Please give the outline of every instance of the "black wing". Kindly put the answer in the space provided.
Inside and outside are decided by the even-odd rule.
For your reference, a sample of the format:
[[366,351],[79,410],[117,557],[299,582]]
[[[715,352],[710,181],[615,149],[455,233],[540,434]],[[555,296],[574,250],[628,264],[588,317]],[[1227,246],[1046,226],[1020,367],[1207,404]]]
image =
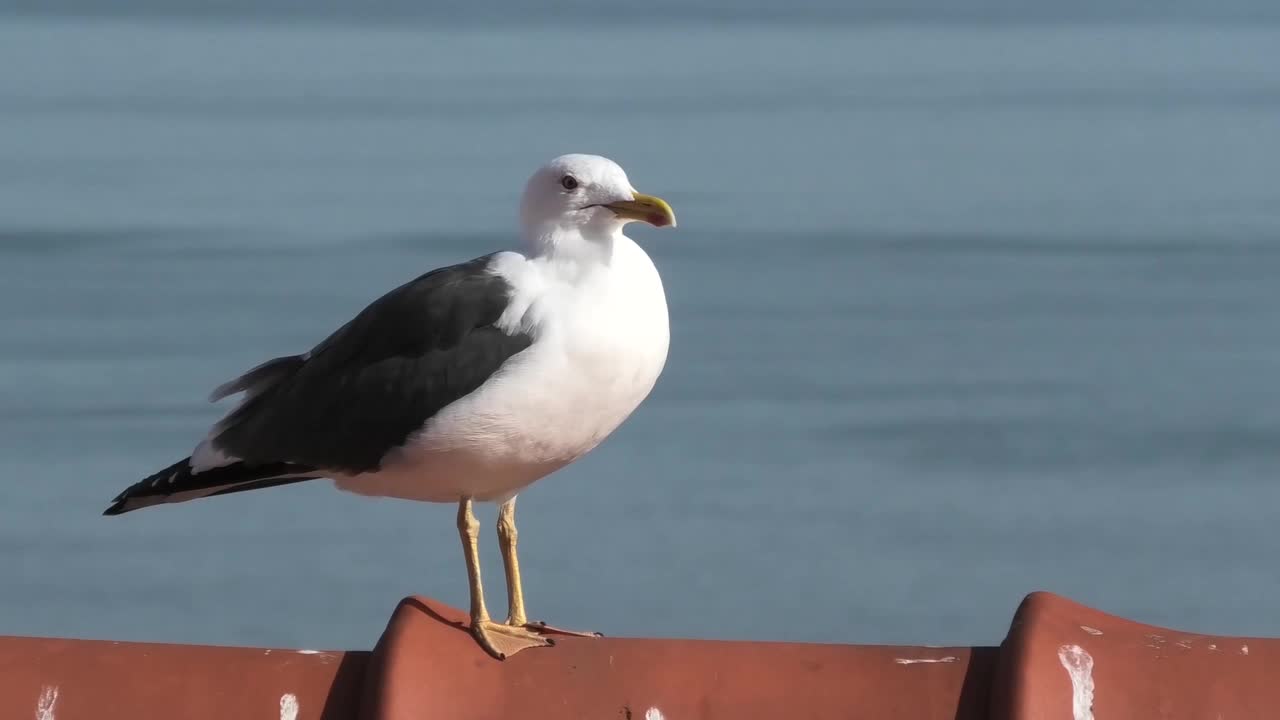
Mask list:
[[378,469],[387,451],[400,446],[441,409],[477,389],[507,361],[533,343],[528,334],[509,334],[495,327],[511,297],[512,289],[504,279],[488,270],[493,256],[484,256],[465,263],[432,271],[386,294],[305,355],[274,358],[215,390],[212,399],[244,391],[244,401],[217,426],[213,447],[239,460],[216,468],[195,470],[188,457],[120,492],[104,514],[114,515],[145,507],[298,482],[323,476],[326,471],[366,472]]
[[112,516],[160,504],[181,502],[194,499],[296,483],[317,478],[313,468],[285,463],[274,463],[259,465],[237,462],[199,472],[194,471],[188,457],[132,485],[115,497],[103,514]]
[[388,451],[399,446],[444,407],[476,390],[510,358],[527,348],[533,341],[528,334],[509,334],[494,326],[511,300],[512,289],[505,279],[489,270],[492,254],[428,273],[384,295],[305,355],[273,359],[220,389],[247,390],[243,403],[220,423],[214,446],[250,464],[286,463],[347,472],[375,471]]

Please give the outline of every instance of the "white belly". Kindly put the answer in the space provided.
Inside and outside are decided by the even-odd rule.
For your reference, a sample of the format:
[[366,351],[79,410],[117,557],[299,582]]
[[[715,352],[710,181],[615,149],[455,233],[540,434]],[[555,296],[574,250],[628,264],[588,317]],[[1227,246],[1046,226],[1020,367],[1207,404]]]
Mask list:
[[608,292],[594,292],[595,303],[585,303],[569,295],[547,298],[557,304],[531,346],[508,362],[496,376],[474,393],[444,408],[419,434],[384,460],[381,472],[334,478],[339,488],[355,493],[434,502],[453,502],[465,496],[484,501],[505,501],[528,485],[583,456],[613,432],[648,395],[665,364],[669,341],[667,311],[660,280],[648,257],[633,245],[643,263],[623,280],[609,277]]

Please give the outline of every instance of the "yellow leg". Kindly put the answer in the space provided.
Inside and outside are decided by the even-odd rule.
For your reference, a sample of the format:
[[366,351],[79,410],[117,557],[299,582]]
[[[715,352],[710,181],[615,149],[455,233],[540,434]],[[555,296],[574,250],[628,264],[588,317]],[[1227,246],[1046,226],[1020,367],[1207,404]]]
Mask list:
[[457,525],[463,545],[464,556],[467,566],[470,594],[470,614],[473,625],[490,621],[485,604],[478,552],[478,534],[479,524],[474,515],[470,498],[460,500],[457,518]]
[[601,633],[573,631],[554,627],[542,622],[529,623],[525,610],[517,550],[518,534],[514,519],[516,498],[512,498],[501,505],[497,525],[497,530],[506,578],[509,613],[507,620],[507,626],[523,627],[550,631],[567,635],[587,637],[599,637]]
[[500,660],[528,648],[554,645],[553,641],[525,627],[492,622],[485,606],[478,550],[479,524],[473,512],[471,498],[465,498],[460,501],[457,519],[457,525],[462,543],[468,574],[470,593],[471,632],[480,646],[492,656]]
[[506,578],[509,613],[506,624],[523,626],[527,624],[527,617],[525,611],[517,551],[518,533],[514,519],[515,497],[501,505],[497,524],[497,530]]

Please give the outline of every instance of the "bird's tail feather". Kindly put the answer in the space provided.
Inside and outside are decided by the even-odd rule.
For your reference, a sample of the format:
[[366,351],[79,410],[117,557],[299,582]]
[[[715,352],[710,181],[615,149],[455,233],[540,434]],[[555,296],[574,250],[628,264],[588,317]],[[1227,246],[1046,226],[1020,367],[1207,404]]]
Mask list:
[[129,487],[117,496],[103,514],[116,515],[158,504],[183,502],[200,498],[301,482],[319,477],[311,467],[283,462],[259,464],[240,462],[195,472],[191,469],[190,458],[185,458]]

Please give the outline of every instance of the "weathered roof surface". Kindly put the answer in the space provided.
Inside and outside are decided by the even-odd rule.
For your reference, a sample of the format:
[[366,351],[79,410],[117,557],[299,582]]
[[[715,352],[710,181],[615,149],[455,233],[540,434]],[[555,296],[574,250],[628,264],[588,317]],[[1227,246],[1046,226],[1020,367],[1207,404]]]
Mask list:
[[465,631],[466,613],[416,596],[401,601],[372,653],[128,643],[0,636],[0,716],[44,720],[112,720],[116,718],[231,718],[283,720],[403,719],[584,718],[647,720],[870,717],[921,720],[1150,718],[1269,717],[1280,702],[1280,640],[1207,636],[1139,624],[1042,592],[1024,599],[1001,646],[960,648],[561,637],[555,647],[531,650],[500,662],[487,656]]

